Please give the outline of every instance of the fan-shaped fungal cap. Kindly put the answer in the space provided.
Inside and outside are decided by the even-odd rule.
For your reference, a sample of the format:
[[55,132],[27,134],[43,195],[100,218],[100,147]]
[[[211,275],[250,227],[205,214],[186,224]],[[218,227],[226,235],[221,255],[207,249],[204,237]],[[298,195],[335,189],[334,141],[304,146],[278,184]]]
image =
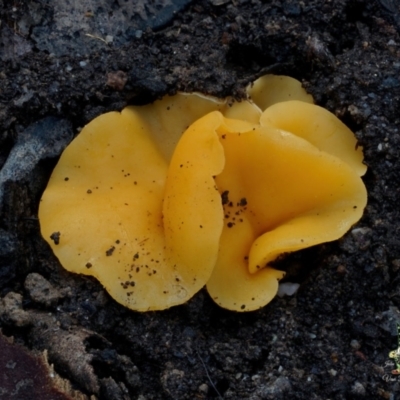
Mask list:
[[[198,165],[203,160],[192,158],[180,169],[179,160],[174,160],[169,171],[175,181],[166,188],[167,164],[157,149],[145,124],[134,109],[127,108],[120,113],[113,112],[102,115],[88,124],[63,153],[42,198],[39,211],[42,234],[47,240],[57,232],[57,241],[49,243],[64,267],[70,271],[95,276],[118,302],[136,310],[163,309],[186,301],[206,283],[215,264],[222,225],[222,210],[219,193],[215,190],[212,177],[222,170],[224,159],[222,148],[212,129],[202,135],[189,135],[189,143],[182,141],[179,146],[191,146],[190,139],[194,139],[197,152],[207,158],[207,165]],[[167,200],[162,212],[164,194],[169,199],[178,198],[179,206],[172,217]],[[189,197],[189,201],[179,201],[182,189]],[[187,181],[191,183],[190,188],[186,186]]]

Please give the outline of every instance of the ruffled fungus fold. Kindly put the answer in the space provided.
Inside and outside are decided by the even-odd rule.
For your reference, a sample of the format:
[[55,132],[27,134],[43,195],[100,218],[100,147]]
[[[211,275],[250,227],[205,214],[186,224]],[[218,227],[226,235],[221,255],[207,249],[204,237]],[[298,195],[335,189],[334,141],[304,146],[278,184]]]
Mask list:
[[39,214],[42,234],[66,270],[96,277],[115,300],[136,311],[160,310],[185,302],[205,285],[216,303],[229,310],[246,311],[258,309],[273,300],[284,272],[273,269],[268,264],[280,255],[341,237],[362,215],[368,195],[360,177],[366,169],[362,162],[362,151],[351,131],[331,113],[315,105],[300,83],[292,78],[268,75],[259,79],[247,90],[253,101],[234,102],[200,95],[179,93],[146,106],[129,106],[122,111],[104,114],[87,125],[62,154],[41,200]]
[[357,147],[357,140],[351,130],[334,115],[324,108],[311,104],[296,100],[276,103],[264,111],[260,119],[260,124],[264,126],[270,125],[274,127],[294,134],[306,140],[320,150],[337,157],[348,164],[361,176],[365,174],[367,168],[363,163],[363,156],[362,147]]
[[[229,125],[222,123],[217,130],[224,148],[225,166],[221,174],[216,177],[216,183],[221,193],[225,193],[224,210],[225,223],[221,238],[219,258],[207,286],[210,295],[222,307],[234,310],[254,310],[264,305],[274,297],[278,288],[277,280],[283,276],[282,271],[275,271],[267,265],[282,254],[338,239],[360,218],[366,203],[366,190],[360,178],[347,163],[320,150],[315,146],[297,135],[269,126],[254,126],[245,132],[235,125],[235,121],[230,121]],[[201,121],[205,120],[210,116],[205,116]]]
[[193,123],[183,135],[176,148],[169,167],[164,193],[163,209],[163,220],[166,248],[169,259],[174,260],[173,264],[186,266],[180,273],[180,284],[184,287],[202,287],[207,282],[217,259],[219,244],[219,240],[223,226],[222,207],[219,194],[213,177],[221,173],[224,167],[225,161],[224,151],[215,131],[218,121],[215,112],[209,114],[207,121],[200,120]]

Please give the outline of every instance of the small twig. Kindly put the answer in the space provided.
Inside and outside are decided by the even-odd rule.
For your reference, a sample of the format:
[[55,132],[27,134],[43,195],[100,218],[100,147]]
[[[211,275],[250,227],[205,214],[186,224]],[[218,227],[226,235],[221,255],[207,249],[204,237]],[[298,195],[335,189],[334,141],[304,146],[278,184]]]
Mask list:
[[98,36],[93,35],[88,33],[86,33],[85,36],[95,39],[99,40],[105,43],[106,44],[108,44],[106,40]]
[[209,381],[212,387],[215,391],[219,397],[220,398],[222,399],[222,396],[214,384],[210,376],[206,365],[202,358],[198,349],[197,347],[196,352],[197,350],[197,354],[204,368]]

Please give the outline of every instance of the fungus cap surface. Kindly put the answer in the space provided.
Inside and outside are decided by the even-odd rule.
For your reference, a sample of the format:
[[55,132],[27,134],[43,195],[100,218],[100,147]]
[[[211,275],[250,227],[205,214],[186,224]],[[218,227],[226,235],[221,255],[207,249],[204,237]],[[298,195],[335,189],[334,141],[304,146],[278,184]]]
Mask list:
[[[190,180],[194,194],[185,186],[191,201],[180,205],[179,210],[170,211],[183,214],[184,223],[189,224],[192,216],[196,215],[199,221],[205,220],[203,229],[197,226],[195,230],[184,230],[185,236],[170,221],[175,219],[166,206],[164,213],[167,230],[165,236],[162,209],[167,173],[167,164],[155,145],[145,123],[134,109],[128,108],[119,113],[113,112],[102,115],[88,124],[63,153],[42,198],[39,211],[42,235],[46,238],[63,266],[69,271],[94,276],[99,280],[114,299],[128,307],[141,311],[166,308],[186,301],[206,283],[214,266],[218,249],[218,242],[222,226],[221,206],[218,193],[210,184],[212,176],[220,172],[224,158],[217,137],[208,140],[205,135],[195,143],[198,153],[209,154],[207,168],[200,168],[195,159],[191,161],[191,165],[184,169],[186,175],[178,177],[174,185],[169,185],[165,195],[171,199],[179,195],[183,185]],[[55,232],[59,233],[58,245],[49,239]],[[181,168],[174,163],[170,170],[171,175]],[[185,248],[175,245],[185,239]],[[209,155],[210,146],[214,148],[214,152]]]

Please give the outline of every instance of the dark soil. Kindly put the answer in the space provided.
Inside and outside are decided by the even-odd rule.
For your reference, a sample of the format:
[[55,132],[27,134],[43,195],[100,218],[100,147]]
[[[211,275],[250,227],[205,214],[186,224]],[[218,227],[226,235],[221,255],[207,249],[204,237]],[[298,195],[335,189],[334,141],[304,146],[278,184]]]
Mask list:
[[[400,378],[390,373],[396,367],[387,354],[398,347],[396,322],[400,323],[400,110],[400,2],[396,0],[287,0],[113,1],[80,2],[75,0],[45,1],[0,0],[0,219],[0,325],[3,335],[14,338],[16,355],[22,347],[37,352],[45,350],[56,372],[81,393],[103,400],[148,399],[395,399],[400,398]],[[289,75],[301,80],[318,104],[331,110],[353,130],[364,149],[368,171],[364,179],[369,193],[369,202],[362,220],[340,241],[310,249],[290,257],[283,262],[292,271],[290,280],[302,283],[295,297],[278,298],[260,311],[241,314],[220,309],[203,290],[186,304],[163,312],[139,313],[128,310],[112,300],[97,281],[65,272],[40,234],[37,213],[39,199],[61,151],[82,126],[104,111],[121,109],[128,104],[142,104],[175,91],[198,91],[222,97],[230,95],[240,98],[247,83],[268,72]],[[13,386],[4,377],[24,365],[12,362],[0,365],[0,399],[32,399],[35,378],[22,379]]]

